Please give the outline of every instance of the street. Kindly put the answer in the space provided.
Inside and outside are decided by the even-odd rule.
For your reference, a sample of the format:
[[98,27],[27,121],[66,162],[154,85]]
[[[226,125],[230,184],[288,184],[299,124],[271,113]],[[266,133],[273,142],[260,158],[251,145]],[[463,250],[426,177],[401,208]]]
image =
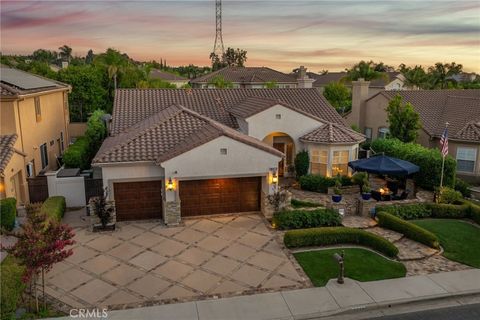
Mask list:
[[469,305],[449,307],[445,308],[422,311],[402,314],[396,315],[385,316],[371,319],[374,320],[475,320],[480,319],[480,304],[473,304]]

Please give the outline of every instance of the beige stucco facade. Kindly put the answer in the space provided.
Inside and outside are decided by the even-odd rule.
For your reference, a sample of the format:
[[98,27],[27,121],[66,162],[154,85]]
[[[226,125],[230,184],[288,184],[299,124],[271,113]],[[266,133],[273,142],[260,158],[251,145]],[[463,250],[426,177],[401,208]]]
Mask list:
[[[61,155],[68,144],[70,140],[68,128],[69,123],[68,96],[69,87],[31,94],[20,95],[11,97],[2,97],[0,119],[0,135],[13,134],[18,134],[15,148],[23,154],[20,158],[15,154],[10,161],[4,173],[5,192],[6,196],[16,196],[18,204],[28,202],[27,167],[30,163],[32,177],[43,171],[58,169],[56,157]],[[42,163],[41,149],[46,149],[46,157]],[[15,180],[20,186],[12,186],[11,179],[16,176]],[[36,99],[41,107],[35,107]],[[17,192],[12,193],[16,188]]]

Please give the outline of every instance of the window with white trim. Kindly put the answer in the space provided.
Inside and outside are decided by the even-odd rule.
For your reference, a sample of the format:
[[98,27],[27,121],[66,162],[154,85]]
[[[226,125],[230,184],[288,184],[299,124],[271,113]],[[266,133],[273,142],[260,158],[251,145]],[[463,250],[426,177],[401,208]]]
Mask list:
[[473,173],[475,169],[477,150],[474,148],[462,147],[458,147],[457,150],[456,161],[457,159],[457,171],[465,172],[469,172]]
[[347,175],[348,173],[349,151],[347,150],[343,150],[339,151],[335,151],[333,152],[332,165],[332,176],[336,176],[338,174],[343,175]]
[[328,150],[321,150],[315,149],[311,151],[310,168],[312,174],[319,174],[325,176],[327,175],[328,154]]

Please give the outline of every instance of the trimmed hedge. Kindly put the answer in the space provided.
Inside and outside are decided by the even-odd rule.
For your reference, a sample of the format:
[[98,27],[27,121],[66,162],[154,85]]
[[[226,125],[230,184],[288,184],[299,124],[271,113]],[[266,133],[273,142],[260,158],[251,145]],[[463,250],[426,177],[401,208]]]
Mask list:
[[435,218],[448,218],[459,219],[468,218],[470,213],[470,208],[469,204],[456,205],[454,204],[443,204],[429,203],[424,205],[431,211],[430,217]]
[[284,243],[286,247],[290,248],[314,246],[318,246],[342,244],[355,244],[369,247],[390,257],[395,257],[398,253],[398,248],[383,237],[359,229],[343,227],[325,227],[321,228],[316,228],[287,231],[284,237]]
[[326,193],[328,192],[328,188],[331,187],[335,186],[335,179],[326,177],[325,176],[309,174],[310,175],[305,175],[300,177],[299,182],[301,189],[304,190],[316,192]]
[[12,197],[8,198],[7,198],[0,200],[0,226],[5,229],[10,231],[14,228],[15,224],[16,210],[16,199]]
[[324,226],[339,226],[341,223],[341,218],[339,214],[335,211],[328,209],[318,209],[314,210],[285,210],[274,214],[273,221],[279,229],[293,229],[310,228]]
[[90,143],[87,137],[83,136],[82,137],[78,137],[76,141],[71,145],[66,150],[63,155],[63,161],[66,168],[79,168],[83,170],[90,168],[90,156],[89,158]]
[[309,167],[309,155],[308,151],[305,151],[305,150],[298,153],[297,154],[294,161],[294,164],[297,178],[307,175]]
[[439,248],[439,240],[436,235],[418,226],[393,215],[386,212],[379,211],[377,214],[379,226],[401,233],[408,238],[424,244],[430,247],[437,249]]
[[[412,143],[404,143],[397,139],[378,139],[373,141],[371,147],[376,153],[385,153],[386,155],[396,157],[414,163],[420,167],[420,171],[414,175],[414,179],[417,185],[428,190],[433,190],[436,186],[440,185],[440,181],[442,164],[442,156],[439,149],[434,149],[426,148],[418,144]],[[456,172],[456,160],[450,156],[445,157],[444,179],[443,184],[446,186],[453,187],[455,182]]]
[[386,212],[406,220],[425,218],[430,217],[432,213],[430,208],[423,204],[410,204],[406,205],[401,205],[381,206],[377,207],[376,210]]
[[467,198],[472,196],[471,195],[470,184],[461,179],[457,177],[455,181],[455,185],[454,189],[462,194],[462,196]]
[[321,204],[307,201],[294,199],[291,199],[291,203],[292,207],[296,208],[315,207],[324,207]]
[[4,259],[0,265],[1,274],[0,281],[1,292],[0,301],[1,319],[6,319],[15,318],[14,314],[17,308],[17,303],[20,299],[23,292],[26,286],[22,281],[22,277],[24,273],[24,268],[16,263],[15,259],[10,255]]
[[43,204],[40,210],[41,215],[42,214],[46,214],[49,218],[54,220],[57,221],[61,221],[64,215],[66,208],[66,202],[64,197],[62,196],[52,196],[54,197],[49,197]]
[[470,210],[469,215],[472,220],[478,224],[480,224],[480,206],[473,203],[469,203],[470,206],[469,207]]

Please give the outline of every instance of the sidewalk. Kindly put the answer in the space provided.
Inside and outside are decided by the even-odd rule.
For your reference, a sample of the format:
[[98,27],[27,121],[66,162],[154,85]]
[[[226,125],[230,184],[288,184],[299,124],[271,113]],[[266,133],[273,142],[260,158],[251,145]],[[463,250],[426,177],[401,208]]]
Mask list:
[[326,287],[302,289],[297,290],[210,300],[157,306],[108,312],[108,319],[123,320],[148,319],[165,320],[169,319],[202,320],[229,319],[305,319],[330,315],[356,309],[362,309],[379,307],[385,305],[392,305],[452,296],[480,293],[480,269],[466,270],[369,282],[358,282],[347,278],[345,284],[339,285],[334,279],[330,280]]

